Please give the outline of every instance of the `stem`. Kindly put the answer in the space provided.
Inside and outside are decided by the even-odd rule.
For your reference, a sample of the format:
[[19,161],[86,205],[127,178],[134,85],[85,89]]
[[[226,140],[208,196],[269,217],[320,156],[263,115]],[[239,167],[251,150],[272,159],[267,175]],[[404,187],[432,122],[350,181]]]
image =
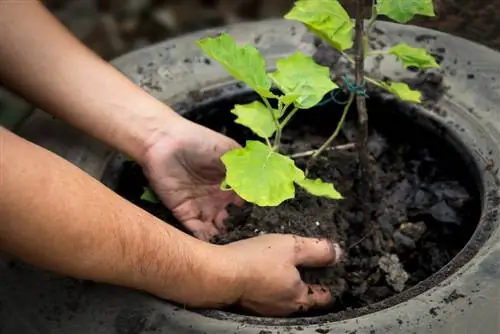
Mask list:
[[376,1],[374,0],[372,2],[372,13],[371,17],[368,22],[365,34],[368,37],[371,31],[371,30],[376,22],[378,15],[376,8]]
[[[274,144],[273,151],[274,149],[277,153],[278,152],[280,147],[281,133],[282,130],[279,123],[278,119],[277,119],[273,109],[269,102],[267,98],[263,98],[263,100],[266,106],[271,114],[272,117],[276,127],[276,130]],[[279,111],[281,112],[281,108]]]
[[356,93],[350,93],[347,104],[345,106],[340,119],[334,132],[312,156],[309,162],[308,161],[309,164],[313,162],[318,156],[330,146],[333,141],[338,135],[345,121],[348,112],[354,100],[355,94]]
[[291,119],[299,109],[300,108],[294,108],[280,124],[281,130],[286,126]]
[[[340,145],[326,148],[325,151],[341,151],[348,150],[356,147],[355,143],[348,143],[346,144]],[[295,159],[298,158],[308,157],[313,155],[318,151],[316,148],[315,150],[311,150],[297,153],[290,155],[289,154],[289,158]]]
[[[367,202],[371,183],[370,162],[367,150],[368,128],[368,116],[366,108],[366,101],[364,96],[360,94],[356,94],[356,101],[358,113],[358,125],[359,127],[356,146],[359,154],[361,176],[360,185],[362,187],[361,192],[365,198],[362,199],[363,203]],[[364,32],[364,21],[362,17],[363,4],[363,0],[357,0],[355,34],[355,78],[357,86],[361,86],[364,81],[364,66],[366,41],[367,37]],[[369,226],[370,218],[370,211],[367,205],[363,205],[364,220],[365,226]]]
[[343,57],[347,59],[350,63],[354,63],[354,59],[346,53],[342,51],[341,54]]
[[273,147],[269,139],[267,138],[265,138],[266,143],[272,150],[273,148]]
[[368,56],[383,55],[389,54],[387,50],[373,50],[368,52]]
[[370,77],[366,76],[364,77],[366,81],[371,83],[378,87],[386,89],[379,81]]

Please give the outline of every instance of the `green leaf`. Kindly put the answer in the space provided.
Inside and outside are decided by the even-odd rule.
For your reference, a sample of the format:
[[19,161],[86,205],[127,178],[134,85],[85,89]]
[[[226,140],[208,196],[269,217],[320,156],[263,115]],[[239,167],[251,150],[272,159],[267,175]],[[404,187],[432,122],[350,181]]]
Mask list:
[[270,111],[265,105],[263,105],[260,101],[255,101],[249,104],[241,105],[235,105],[231,112],[239,117],[234,121],[239,124],[243,125],[251,129],[254,133],[263,138],[270,138],[274,134],[277,129],[276,124],[271,113],[275,111]]
[[[299,98],[300,98],[300,95],[293,92],[294,93],[289,93],[285,95],[280,96],[279,98],[282,103],[287,106],[291,105],[292,104]],[[280,118],[282,116],[281,114]]]
[[353,34],[354,24],[347,12],[337,0],[298,0],[290,12],[285,15],[285,19],[300,21],[311,31],[326,41],[338,50],[342,51],[349,49],[353,46]]
[[399,82],[394,82],[389,84],[385,83],[381,83],[381,86],[386,89],[393,94],[399,97],[401,100],[410,102],[419,103],[421,102],[421,92],[416,90],[412,90],[407,84]]
[[401,43],[389,49],[388,53],[396,56],[403,64],[404,68],[413,67],[417,67],[422,69],[429,68],[438,68],[439,66],[436,61],[434,57],[430,54],[423,48],[416,48],[411,46],[404,43]]
[[160,201],[156,196],[152,190],[152,189],[148,187],[144,187],[143,189],[143,193],[140,198],[140,199],[151,203],[156,204],[160,203]]
[[318,104],[327,93],[338,87],[330,78],[330,72],[329,68],[318,64],[310,57],[305,55],[299,51],[283,59],[278,60],[276,64],[277,68],[276,72],[270,74],[270,76],[279,89],[286,95],[291,95],[295,98],[294,101],[295,106],[302,109],[308,109]]
[[419,15],[433,17],[435,16],[435,13],[433,4],[433,0],[377,0],[376,8],[378,15],[384,15],[395,21],[401,23],[405,23],[411,20],[414,16]]
[[224,33],[216,37],[207,37],[197,42],[200,47],[208,56],[221,64],[228,73],[238,80],[243,81],[260,95],[264,97],[275,97],[270,91],[271,83],[266,71],[266,64],[265,60],[258,50],[254,46],[250,45],[239,46],[229,34]]
[[325,197],[336,200],[339,200],[345,198],[334,188],[333,184],[323,182],[320,178],[314,180],[305,178],[307,179],[296,181],[297,184],[303,188],[312,195],[317,196]]
[[294,198],[295,194],[295,187],[294,182],[305,178],[304,174],[300,169],[296,167],[293,160],[274,151],[266,145],[257,141],[247,141],[245,147],[230,151],[223,155],[221,159],[226,168],[226,184],[242,198],[247,201],[262,206],[276,206],[288,199]]

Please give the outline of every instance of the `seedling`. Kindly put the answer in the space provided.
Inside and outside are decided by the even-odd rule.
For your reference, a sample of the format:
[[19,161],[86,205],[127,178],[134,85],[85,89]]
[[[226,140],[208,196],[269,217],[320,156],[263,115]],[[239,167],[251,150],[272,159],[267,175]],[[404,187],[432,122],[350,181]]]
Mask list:
[[[316,106],[329,93],[340,88],[330,77],[329,68],[318,64],[309,56],[299,51],[276,62],[276,72],[267,73],[266,61],[253,45],[238,45],[228,33],[223,33],[218,36],[201,39],[198,43],[205,54],[223,66],[226,71],[236,79],[245,83],[260,96],[260,100],[245,104],[236,104],[231,112],[237,116],[235,122],[247,127],[263,141],[249,140],[244,147],[229,151],[221,157],[226,169],[226,176],[221,189],[233,190],[245,200],[260,206],[276,206],[287,200],[295,197],[296,186],[300,186],[313,195],[338,200],[344,198],[335,188],[333,184],[307,178],[307,173],[297,167],[293,159],[280,153],[280,143],[283,130],[296,113]],[[416,15],[435,16],[432,0],[377,0],[372,9],[372,17],[364,30],[359,3],[356,25],[338,0],[298,0],[285,18],[301,22],[312,32],[327,42],[336,49],[349,61],[355,64],[356,83],[351,83],[345,78],[349,95],[340,120],[331,136],[318,150],[311,152],[311,159],[315,159],[328,148],[340,131],[349,109],[356,97],[358,106],[360,126],[366,126],[367,118],[364,102],[363,83],[368,82],[386,90],[407,102],[421,103],[421,93],[410,88],[407,84],[400,82],[386,82],[364,75],[363,61],[366,57],[380,54],[393,55],[401,62],[403,67],[434,68],[439,67],[434,58],[425,50],[402,43],[385,50],[368,50],[368,36],[378,15],[384,15],[400,23],[406,23]],[[361,155],[366,145],[366,136],[359,141]],[[356,52],[354,58],[346,53],[354,47]],[[282,93],[275,94],[276,89]]]

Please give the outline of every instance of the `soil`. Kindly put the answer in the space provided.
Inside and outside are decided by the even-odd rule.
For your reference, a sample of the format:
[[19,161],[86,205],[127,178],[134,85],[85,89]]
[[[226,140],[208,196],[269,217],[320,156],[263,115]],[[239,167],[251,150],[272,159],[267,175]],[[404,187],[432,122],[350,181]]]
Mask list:
[[[345,260],[335,268],[319,269],[300,269],[306,282],[326,284],[336,297],[335,305],[327,312],[336,312],[355,309],[375,303],[410,288],[435,273],[450,261],[465,245],[471,236],[479,219],[479,197],[472,175],[462,158],[463,154],[442,138],[442,129],[428,130],[415,122],[419,114],[409,107],[393,100],[388,102],[373,92],[367,102],[370,119],[369,149],[372,159],[377,190],[364,197],[361,193],[357,154],[354,150],[327,151],[310,170],[310,177],[319,177],[334,184],[345,197],[341,202],[311,196],[298,188],[296,198],[277,207],[263,208],[248,204],[241,208],[230,207],[231,215],[227,222],[228,234],[217,238],[212,242],[222,244],[267,233],[290,233],[303,236],[330,238],[339,242],[346,251]],[[329,103],[297,114],[283,135],[283,153],[291,154],[318,148],[330,134],[340,114],[342,105]],[[234,123],[229,110],[236,103],[247,103],[255,99],[252,94],[218,102],[189,113],[186,117],[234,138],[242,143],[247,139],[255,139],[249,131]],[[170,222],[176,221],[161,204],[155,205],[138,199],[148,182],[137,165],[129,162],[124,164],[116,192],[160,218]],[[334,146],[351,142],[356,134],[354,109],[350,111],[350,116]],[[369,225],[363,224],[362,207],[368,207],[371,214]],[[297,166],[303,167],[307,159],[296,159]]]

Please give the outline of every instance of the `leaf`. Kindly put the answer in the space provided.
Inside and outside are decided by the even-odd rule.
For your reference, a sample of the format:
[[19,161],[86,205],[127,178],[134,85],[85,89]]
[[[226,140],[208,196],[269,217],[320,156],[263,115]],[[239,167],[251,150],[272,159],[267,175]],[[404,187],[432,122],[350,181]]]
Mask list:
[[382,88],[383,87],[393,94],[399,97],[401,100],[410,102],[421,103],[421,92],[416,90],[412,90],[407,84],[398,82],[388,84],[386,83],[381,83]]
[[197,43],[200,47],[208,56],[221,64],[228,73],[238,80],[243,81],[260,95],[264,97],[275,97],[270,91],[271,83],[266,71],[266,64],[265,60],[258,50],[254,46],[250,45],[238,46],[232,37],[228,33],[224,33],[216,37],[209,37],[199,40]]
[[274,120],[270,110],[264,105],[260,101],[255,101],[249,104],[241,105],[236,105],[230,112],[238,116],[235,122],[239,124],[243,125],[251,129],[254,133],[263,138],[270,138],[274,134],[277,129],[276,124]]
[[232,188],[240,197],[249,202],[262,206],[276,206],[288,199],[294,198],[295,194],[295,187],[294,182],[298,180],[304,179],[304,174],[300,169],[296,167],[293,160],[274,151],[263,143],[256,141],[247,141],[245,147],[230,151],[223,155],[221,159],[226,168],[226,184]]
[[[282,103],[287,106],[291,105],[293,103],[299,98],[300,98],[300,95],[294,92],[283,95],[279,97],[279,98]],[[280,117],[282,116],[281,114]]]
[[405,23],[411,20],[414,16],[419,15],[433,17],[435,16],[435,13],[433,4],[433,0],[377,0],[376,8],[377,14],[381,15],[385,15],[391,19],[400,23]]
[[416,48],[411,46],[404,43],[401,43],[389,49],[388,53],[396,56],[403,64],[404,68],[413,67],[417,67],[422,69],[429,68],[440,68],[434,57],[430,54],[423,48]]
[[151,203],[156,204],[160,203],[160,201],[156,196],[152,190],[152,189],[148,187],[144,187],[143,189],[143,193],[140,198],[140,199]]
[[338,87],[330,78],[330,72],[329,68],[318,64],[310,57],[305,55],[299,51],[283,59],[278,60],[276,64],[278,70],[270,74],[270,76],[279,89],[286,95],[290,95],[294,97],[294,103],[297,108],[306,109],[310,108],[318,104],[327,93]]
[[317,196],[325,197],[336,200],[339,200],[345,198],[334,188],[333,184],[324,182],[319,178],[314,180],[305,178],[307,179],[296,181],[297,184],[303,188],[312,195]]
[[300,21],[311,31],[326,41],[338,50],[342,51],[349,49],[353,46],[353,34],[354,24],[347,12],[337,0],[298,0],[290,12],[285,15],[285,19]]

